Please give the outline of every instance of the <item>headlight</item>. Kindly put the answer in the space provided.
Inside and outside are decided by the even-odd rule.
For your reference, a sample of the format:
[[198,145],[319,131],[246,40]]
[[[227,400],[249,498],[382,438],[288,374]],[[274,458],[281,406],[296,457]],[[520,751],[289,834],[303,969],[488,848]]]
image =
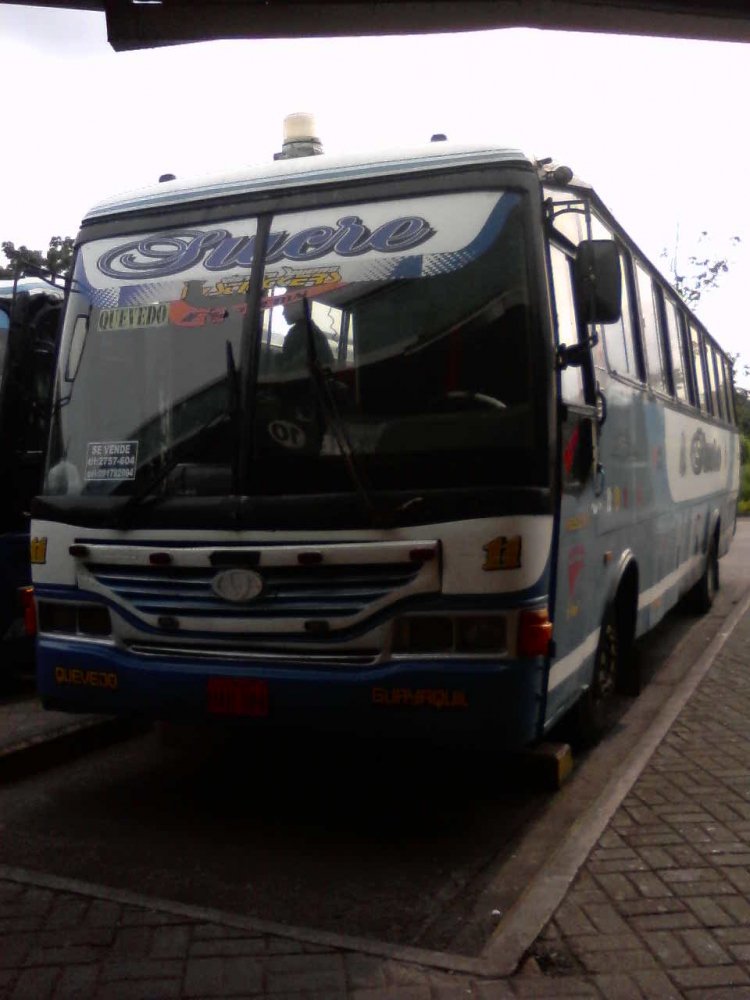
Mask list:
[[447,653],[488,654],[505,654],[507,650],[507,625],[505,615],[466,615],[448,616],[426,615],[410,615],[395,619],[394,626],[392,652],[396,654]]
[[103,605],[93,604],[68,604],[45,601],[38,601],[39,631],[50,633],[101,637],[111,635],[111,621],[108,608]]

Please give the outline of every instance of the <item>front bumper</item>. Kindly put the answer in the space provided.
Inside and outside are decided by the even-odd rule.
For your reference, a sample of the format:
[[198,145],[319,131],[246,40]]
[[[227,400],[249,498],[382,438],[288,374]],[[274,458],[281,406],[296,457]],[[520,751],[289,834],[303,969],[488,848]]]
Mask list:
[[[544,659],[505,661],[425,658],[393,661],[368,668],[323,667],[306,664],[234,661],[230,657],[209,664],[187,656],[147,657],[110,645],[41,636],[37,642],[37,687],[45,707],[63,711],[139,716],[156,720],[211,721],[270,727],[298,726],[389,733],[472,734],[489,738],[498,746],[518,748],[538,738],[543,702]],[[265,693],[262,699],[232,704],[231,696],[224,710],[209,693],[227,680],[229,689],[247,686]]]

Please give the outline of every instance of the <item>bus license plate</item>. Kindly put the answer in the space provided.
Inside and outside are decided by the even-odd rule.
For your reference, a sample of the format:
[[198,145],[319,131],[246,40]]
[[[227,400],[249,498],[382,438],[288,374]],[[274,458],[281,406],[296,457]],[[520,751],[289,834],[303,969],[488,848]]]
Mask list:
[[265,717],[269,715],[268,681],[249,678],[230,678],[214,677],[207,680],[207,709],[210,714],[257,717]]

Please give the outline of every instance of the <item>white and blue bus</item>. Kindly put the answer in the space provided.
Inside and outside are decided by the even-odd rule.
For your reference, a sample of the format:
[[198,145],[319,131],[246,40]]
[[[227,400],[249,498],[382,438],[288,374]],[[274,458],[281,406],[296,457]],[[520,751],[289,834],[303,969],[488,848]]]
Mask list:
[[63,288],[50,277],[20,277],[0,281],[0,481],[3,485],[0,491],[0,682],[32,664],[33,646],[27,633],[26,620],[31,611],[30,598],[29,528],[31,500],[40,489],[43,470],[43,452],[48,438],[48,420],[56,350],[56,340],[62,306]]
[[684,595],[707,609],[718,584],[718,563],[734,534],[740,451],[728,359],[594,193],[568,170],[509,149],[434,143],[394,154],[329,157],[312,139],[288,143],[274,163],[195,183],[175,180],[98,205],[82,221],[62,336],[45,483],[33,509],[33,575],[38,614],[38,686],[45,705],[58,710],[143,715],[160,720],[220,720],[260,727],[311,724],[390,732],[467,733],[516,748],[539,739],[571,709],[582,734],[596,735],[611,692],[637,688],[629,648]]

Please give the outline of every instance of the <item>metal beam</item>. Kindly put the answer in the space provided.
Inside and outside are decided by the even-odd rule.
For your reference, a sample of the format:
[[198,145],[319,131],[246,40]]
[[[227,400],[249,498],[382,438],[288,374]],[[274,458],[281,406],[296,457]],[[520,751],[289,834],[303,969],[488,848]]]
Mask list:
[[531,0],[336,0],[164,0],[160,3],[126,0],[35,0],[27,5],[106,10],[108,40],[117,51],[215,39],[309,37],[426,33],[516,27],[527,27],[745,42],[750,41],[750,6],[743,0]]

